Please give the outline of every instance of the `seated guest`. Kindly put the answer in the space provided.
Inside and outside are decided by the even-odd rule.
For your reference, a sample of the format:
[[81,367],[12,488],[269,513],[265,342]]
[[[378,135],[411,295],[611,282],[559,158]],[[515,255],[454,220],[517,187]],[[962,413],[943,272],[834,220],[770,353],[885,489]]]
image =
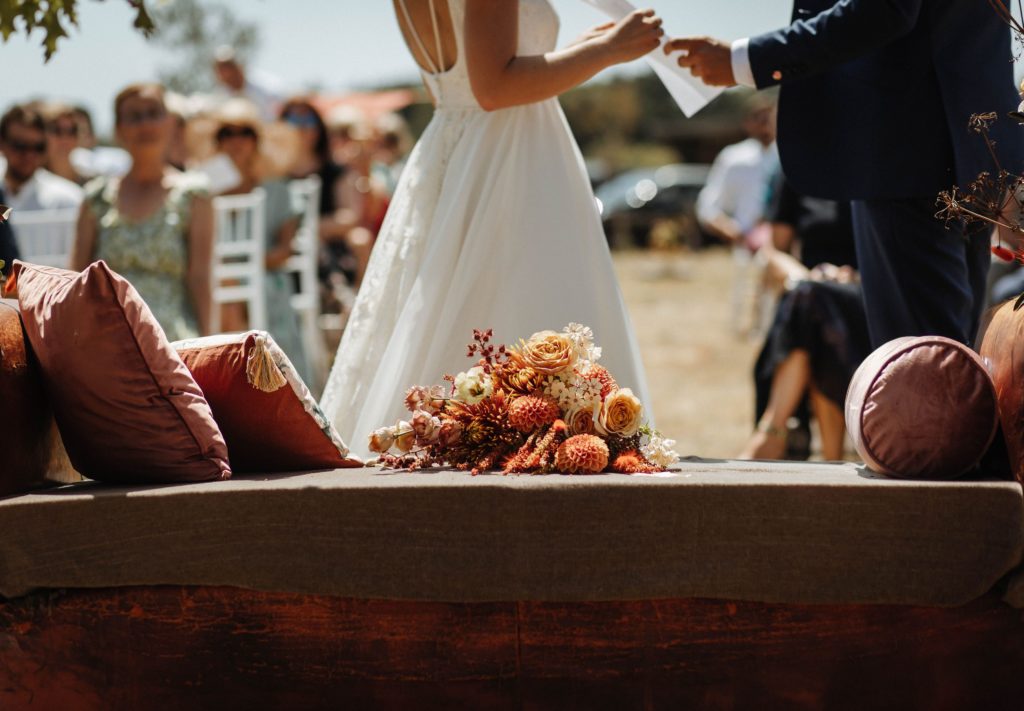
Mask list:
[[0,118],[0,151],[6,160],[6,168],[0,182],[6,194],[6,203],[16,212],[23,211],[77,208],[82,200],[82,189],[73,182],[49,172],[43,167],[47,157],[47,143],[46,124],[40,111],[33,107],[15,105]]
[[43,105],[42,109],[46,123],[47,144],[46,169],[52,173],[81,186],[87,179],[74,166],[71,158],[72,152],[79,147],[79,136],[81,125],[73,108],[64,104],[52,103]]
[[309,370],[301,334],[298,315],[291,305],[290,299],[294,292],[292,280],[284,268],[292,253],[292,245],[302,212],[302,206],[294,204],[286,181],[274,175],[266,159],[261,160],[260,148],[262,123],[256,107],[241,99],[233,99],[225,103],[218,112],[215,137],[218,150],[230,158],[241,177],[241,183],[226,194],[245,194],[260,186],[265,192],[265,210],[266,250],[265,254],[266,274],[264,279],[268,325],[268,330],[287,355],[304,381],[309,382]]
[[0,258],[4,263],[4,270],[9,269],[14,259],[20,258],[11,224],[3,219],[3,213],[6,202],[5,196],[1,187],[0,189]]
[[171,341],[209,333],[212,299],[211,267],[214,234],[212,206],[203,182],[195,176],[177,171],[165,162],[171,128],[161,85],[136,83],[123,90],[114,101],[116,138],[132,157],[132,166],[123,178],[101,176],[88,184],[79,219],[72,267],[79,270],[99,258],[130,281],[144,298]]
[[782,275],[789,288],[780,300],[776,315],[755,367],[757,427],[739,457],[746,459],[778,459],[787,452],[787,423],[808,399],[819,425],[823,457],[828,460],[842,459],[845,430],[843,409],[846,390],[855,370],[870,351],[862,293],[857,273],[849,204],[801,196],[784,180],[769,214],[776,245],[798,240],[803,264],[787,253],[768,247],[769,270]]
[[242,66],[233,47],[225,45],[215,49],[213,69],[219,86],[218,95],[222,102],[231,99],[245,99],[255,105],[263,120],[272,121],[278,113],[277,108],[280,103],[280,99],[267,77],[256,78]]
[[71,153],[70,160],[76,171],[88,179],[101,175],[112,176],[123,176],[131,166],[131,159],[127,152],[118,147],[97,145],[91,116],[84,106],[74,106],[72,111],[79,124],[78,146]]
[[342,308],[335,294],[358,284],[367,263],[372,245],[372,237],[365,227],[359,207],[362,202],[354,198],[351,178],[346,167],[335,162],[332,156],[328,130],[316,108],[308,100],[297,98],[286,102],[281,111],[281,119],[296,128],[301,135],[299,155],[291,174],[292,178],[304,178],[317,174],[321,181],[321,189],[319,237],[324,246],[321,257],[320,276],[324,286],[324,310],[337,312]]

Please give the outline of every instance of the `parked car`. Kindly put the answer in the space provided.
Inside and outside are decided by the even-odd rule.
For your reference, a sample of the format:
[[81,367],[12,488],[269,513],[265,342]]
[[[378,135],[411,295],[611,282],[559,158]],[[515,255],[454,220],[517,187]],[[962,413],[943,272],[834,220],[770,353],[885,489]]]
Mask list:
[[677,231],[681,242],[693,248],[703,246],[709,239],[698,226],[695,207],[697,196],[705,184],[710,166],[702,164],[669,164],[656,168],[643,168],[627,171],[612,178],[597,188],[596,194],[606,234],[612,248],[650,245],[651,229],[660,223],[671,222],[672,229]]

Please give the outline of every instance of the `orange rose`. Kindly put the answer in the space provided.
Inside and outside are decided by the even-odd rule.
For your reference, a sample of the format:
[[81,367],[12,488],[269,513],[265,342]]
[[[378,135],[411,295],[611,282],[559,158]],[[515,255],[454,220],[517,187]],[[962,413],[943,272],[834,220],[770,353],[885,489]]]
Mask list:
[[603,401],[598,419],[599,429],[608,434],[629,437],[637,432],[642,422],[643,414],[643,406],[629,388],[623,388],[610,393]]
[[594,408],[580,406],[567,413],[565,421],[568,426],[570,434],[574,435],[585,434],[595,434],[596,430]]
[[572,368],[575,364],[577,353],[576,344],[565,334],[561,334],[551,331],[542,331],[532,335],[527,342],[522,342],[518,351],[526,365],[542,375],[557,375]]

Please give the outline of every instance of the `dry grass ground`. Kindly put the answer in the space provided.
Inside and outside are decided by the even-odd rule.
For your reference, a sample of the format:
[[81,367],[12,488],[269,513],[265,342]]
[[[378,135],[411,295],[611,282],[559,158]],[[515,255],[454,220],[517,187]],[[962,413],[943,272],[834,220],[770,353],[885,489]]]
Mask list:
[[672,257],[645,252],[616,252],[615,265],[636,328],[652,394],[652,406],[658,429],[678,441],[677,449],[681,454],[708,457],[734,457],[752,430],[754,400],[752,370],[760,343],[733,334],[730,301],[734,270],[732,259],[727,249],[719,248]]

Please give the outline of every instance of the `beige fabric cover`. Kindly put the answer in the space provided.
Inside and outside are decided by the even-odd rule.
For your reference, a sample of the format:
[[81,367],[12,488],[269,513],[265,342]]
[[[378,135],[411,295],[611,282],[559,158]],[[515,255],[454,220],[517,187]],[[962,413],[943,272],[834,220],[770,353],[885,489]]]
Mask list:
[[166,584],[228,585],[265,590],[428,601],[599,600],[699,597],[799,603],[895,603],[956,606],[983,594],[1020,562],[1024,548],[1021,486],[1014,482],[921,482],[886,479],[853,464],[726,462],[692,460],[678,465],[672,476],[477,476],[456,472],[387,473],[369,469],[239,478],[222,482],[142,487],[119,487],[90,483],[0,500],[0,595],[17,596],[36,588],[93,587]]

